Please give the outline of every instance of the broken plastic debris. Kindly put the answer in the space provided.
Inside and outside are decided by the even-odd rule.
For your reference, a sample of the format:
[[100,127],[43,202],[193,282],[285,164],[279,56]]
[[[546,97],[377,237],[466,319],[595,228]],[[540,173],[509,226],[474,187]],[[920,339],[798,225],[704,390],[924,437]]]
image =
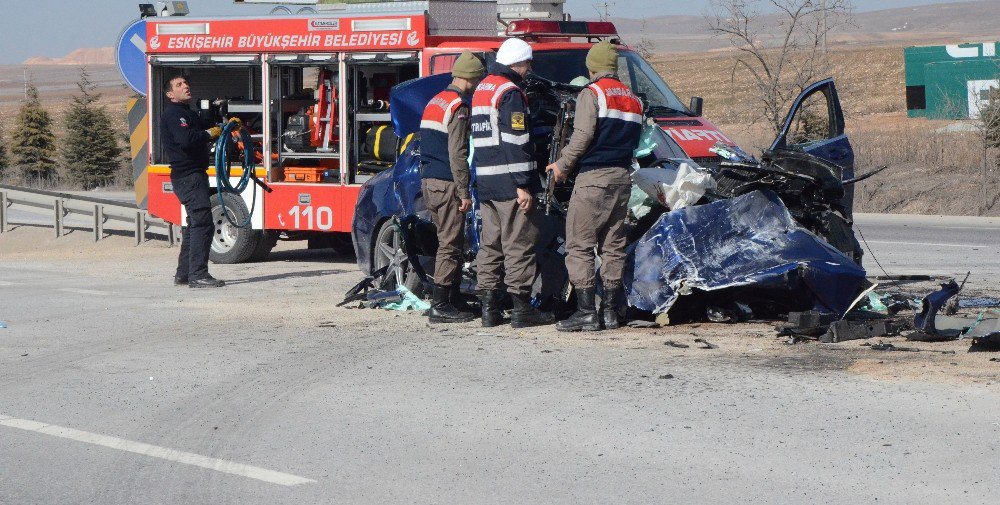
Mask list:
[[957,282],[953,279],[945,283],[941,284],[941,289],[925,296],[921,302],[921,310],[915,315],[913,323],[914,328],[928,335],[937,336],[944,338],[957,338],[962,331],[946,330],[936,328],[936,317],[938,312],[944,307],[948,300],[958,294],[960,288]]
[[874,292],[868,292],[868,308],[873,311],[883,313],[888,313],[888,308],[881,300],[881,295]]
[[404,286],[399,284],[397,291],[402,294],[403,298],[401,301],[387,304],[383,307],[389,310],[403,311],[412,310],[422,311],[430,309],[430,304],[420,299]]
[[1000,299],[994,298],[979,297],[977,298],[964,298],[959,300],[957,304],[958,308],[989,308],[1000,307]]
[[711,175],[707,170],[695,167],[685,162],[681,162],[678,167],[668,165],[641,169],[633,173],[633,181],[641,190],[669,209],[674,210],[681,209],[696,203],[705,195],[706,191],[716,188],[716,184]]
[[722,158],[732,162],[749,163],[755,163],[756,161],[753,156],[748,154],[736,145],[728,144],[720,141],[715,144],[709,151],[718,155]]
[[636,219],[641,219],[649,214],[656,202],[648,195],[636,186],[634,184],[631,188],[631,192],[628,204],[628,208]]

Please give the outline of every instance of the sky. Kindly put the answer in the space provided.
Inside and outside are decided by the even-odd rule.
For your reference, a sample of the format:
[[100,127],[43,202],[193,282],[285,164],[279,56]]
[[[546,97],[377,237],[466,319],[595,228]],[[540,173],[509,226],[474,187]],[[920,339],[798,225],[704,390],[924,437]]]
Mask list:
[[[0,39],[3,50],[0,54],[0,64],[19,64],[26,59],[36,56],[61,57],[78,48],[114,46],[121,31],[138,17],[138,1],[126,0],[1,0],[4,8],[0,16]],[[606,0],[609,12],[612,16],[637,18],[671,14],[698,15],[706,12],[710,0]],[[203,16],[224,15],[255,15],[268,13],[272,6],[237,5],[231,0],[188,0],[193,15]],[[946,3],[950,0],[855,0],[855,6],[861,11],[925,4]],[[596,4],[604,4],[605,0],[567,0],[566,9],[576,19],[597,17]]]

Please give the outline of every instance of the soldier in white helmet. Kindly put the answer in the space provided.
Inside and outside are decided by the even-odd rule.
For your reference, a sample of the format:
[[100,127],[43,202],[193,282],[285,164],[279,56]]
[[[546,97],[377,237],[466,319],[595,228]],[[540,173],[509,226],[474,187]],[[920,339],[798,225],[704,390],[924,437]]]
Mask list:
[[532,286],[536,275],[535,249],[539,236],[539,211],[534,204],[534,195],[542,190],[536,169],[530,133],[527,98],[520,85],[531,69],[532,48],[521,39],[508,39],[500,47],[486,77],[478,86],[473,96],[471,125],[482,226],[480,248],[477,259],[478,291],[483,307],[482,324],[487,327],[501,324],[501,286],[505,285],[512,299],[511,325],[515,328],[547,324],[554,322],[552,314],[539,311],[531,305]]

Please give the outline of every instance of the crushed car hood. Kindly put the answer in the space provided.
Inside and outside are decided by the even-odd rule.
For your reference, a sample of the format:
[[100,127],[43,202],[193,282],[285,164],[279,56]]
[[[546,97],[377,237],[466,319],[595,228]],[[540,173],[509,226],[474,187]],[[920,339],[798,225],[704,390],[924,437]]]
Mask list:
[[832,246],[796,223],[779,197],[770,191],[755,191],[734,198],[682,209],[663,214],[653,227],[631,247],[627,279],[629,304],[638,309],[655,313],[669,312],[682,295],[711,292],[716,300],[725,298],[721,291],[740,288],[734,298],[751,304],[757,293],[778,311],[813,309],[843,315],[868,284],[863,268]]

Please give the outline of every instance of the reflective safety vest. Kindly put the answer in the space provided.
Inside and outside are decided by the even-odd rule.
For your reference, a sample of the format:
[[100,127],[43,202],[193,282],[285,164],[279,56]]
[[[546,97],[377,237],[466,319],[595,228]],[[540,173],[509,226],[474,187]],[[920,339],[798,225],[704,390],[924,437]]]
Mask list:
[[[491,74],[481,81],[472,98],[471,125],[478,195],[481,200],[509,200],[517,197],[516,187],[526,187],[533,191],[538,184],[528,121],[527,97],[518,85],[503,75]],[[515,108],[510,105],[504,105],[504,97],[510,93],[518,93],[524,106]]]
[[598,107],[598,117],[594,137],[588,149],[578,163],[578,173],[599,168],[616,167],[630,167],[641,137],[643,118],[643,103],[629,88],[616,78],[604,77],[589,85],[588,88],[596,95]]
[[453,176],[451,171],[448,144],[448,126],[455,113],[462,105],[462,98],[459,93],[451,89],[446,89],[433,97],[425,108],[421,122],[420,135],[421,143],[420,150],[422,178],[429,178],[453,181]]

